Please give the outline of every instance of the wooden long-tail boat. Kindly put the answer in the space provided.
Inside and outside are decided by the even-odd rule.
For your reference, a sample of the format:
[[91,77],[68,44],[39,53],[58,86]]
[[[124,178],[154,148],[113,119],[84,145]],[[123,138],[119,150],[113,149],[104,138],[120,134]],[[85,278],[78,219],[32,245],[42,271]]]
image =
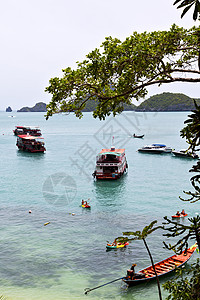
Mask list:
[[145,136],[143,135],[139,135],[133,134],[133,137],[136,138],[143,138]]
[[[179,255],[174,255],[157,263],[155,263],[155,269],[158,277],[159,277],[163,276],[172,272],[177,268],[183,266],[190,258],[196,249],[198,244],[194,244],[194,245],[189,248],[188,248],[186,252],[184,251]],[[154,270],[152,266],[150,266],[146,268],[141,270],[137,273],[136,272],[135,274],[133,270],[127,270],[127,274],[126,276],[121,279],[130,286],[138,285],[138,284],[150,281],[156,278],[156,276]]]

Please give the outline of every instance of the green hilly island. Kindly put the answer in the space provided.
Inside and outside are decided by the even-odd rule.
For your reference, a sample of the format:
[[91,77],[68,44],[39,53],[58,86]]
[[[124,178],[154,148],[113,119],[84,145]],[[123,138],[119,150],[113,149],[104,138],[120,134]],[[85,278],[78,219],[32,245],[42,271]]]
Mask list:
[[[164,112],[164,111],[168,112],[179,111],[190,111],[194,109],[194,99],[190,97],[180,93],[175,93],[163,92],[165,93],[155,95],[149,98],[140,104],[139,106],[135,106],[134,104],[130,105],[124,105],[124,111],[147,111],[145,112],[157,111]],[[90,100],[91,101],[88,101],[84,110],[82,110],[86,112],[93,111],[98,103],[95,101]],[[195,99],[198,105],[199,103],[200,105],[200,99]]]
[[19,112],[45,112],[47,111],[46,106],[47,105],[43,102],[39,102],[33,107],[24,107],[16,111]]
[[[153,112],[158,111],[162,112],[185,111],[190,111],[194,109],[194,99],[190,97],[180,93],[173,93],[166,92],[152,96],[143,102],[138,106],[133,105],[135,104],[129,105],[124,105],[124,111],[135,111],[142,112],[140,111]],[[17,111],[19,112],[46,112],[46,104],[42,102],[38,102],[35,106],[31,108],[29,107],[24,107]],[[89,100],[86,104],[86,106],[83,111],[84,112],[90,112],[94,111],[96,107],[98,102],[93,100]],[[195,99],[198,105],[199,103],[200,106],[200,99]]]
[[[179,93],[170,93],[166,92],[164,93],[155,95],[146,100],[138,106],[137,106],[135,110],[138,111],[148,111],[146,112],[153,111],[164,111],[168,112],[179,111],[190,111],[194,109],[194,99],[191,98],[183,94]],[[195,99],[198,105],[199,103],[200,105],[200,99]]]

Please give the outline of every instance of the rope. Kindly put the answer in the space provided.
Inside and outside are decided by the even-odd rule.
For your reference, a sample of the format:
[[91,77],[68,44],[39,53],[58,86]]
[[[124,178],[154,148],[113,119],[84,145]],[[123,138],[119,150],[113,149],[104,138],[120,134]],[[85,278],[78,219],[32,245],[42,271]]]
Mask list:
[[109,282],[93,288],[92,289],[88,288],[85,289],[85,294],[89,293],[91,291],[104,286],[112,283],[119,280],[123,279],[125,277],[121,277],[121,278],[116,279]]

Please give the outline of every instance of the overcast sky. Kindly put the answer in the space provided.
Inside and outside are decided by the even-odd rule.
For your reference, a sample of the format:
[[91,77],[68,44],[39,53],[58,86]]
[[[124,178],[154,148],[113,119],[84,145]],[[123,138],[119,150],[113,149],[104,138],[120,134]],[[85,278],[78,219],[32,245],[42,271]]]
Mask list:
[[[0,90],[0,110],[5,110],[6,106],[11,106],[13,110],[19,109],[23,106],[32,106],[41,101],[48,103],[51,99],[51,95],[44,92],[45,87],[48,86],[49,79],[53,77],[62,75],[62,69],[69,66],[73,68],[76,66],[76,61],[82,61],[87,53],[99,46],[104,40],[106,36],[119,37],[122,41],[134,31],[142,32],[144,31],[165,30],[170,28],[173,23],[188,28],[198,24],[192,21],[192,12],[189,12],[182,20],[180,17],[181,11],[176,9],[173,5],[174,0],[146,0],[142,1],[130,0],[54,0],[7,0],[1,1],[0,20],[1,61],[0,76],[1,87]],[[161,88],[151,88],[148,97],[152,95],[162,93],[163,91],[180,92],[192,97],[200,98],[198,84],[184,84],[172,85],[166,85]]]

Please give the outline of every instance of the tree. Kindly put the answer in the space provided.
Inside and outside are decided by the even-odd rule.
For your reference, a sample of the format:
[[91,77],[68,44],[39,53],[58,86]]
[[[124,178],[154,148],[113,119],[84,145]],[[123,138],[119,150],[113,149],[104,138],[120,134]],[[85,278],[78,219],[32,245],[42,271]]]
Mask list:
[[[196,265],[194,265],[189,269],[188,274],[190,275],[190,279],[182,277],[182,273],[177,273],[176,281],[170,281],[166,282],[163,286],[170,293],[167,299],[187,300],[192,299],[200,299],[200,275],[199,260],[197,259]],[[183,247],[188,248],[188,241],[195,239],[198,245],[198,249],[200,249],[200,217],[199,216],[188,219],[191,224],[187,225],[175,222],[165,217],[166,223],[164,223],[164,229],[169,232],[163,236],[172,237],[176,237],[180,236],[180,239],[173,245],[168,245],[164,243],[165,247],[177,251],[182,251]],[[195,101],[195,108],[189,116],[189,118],[184,122],[186,125],[181,131],[181,137],[186,139],[188,144],[188,148],[194,151],[199,150],[198,148],[200,144],[200,106],[197,105]],[[199,185],[200,175],[198,174],[190,179],[195,192],[183,192],[191,197],[186,200],[180,197],[179,198],[183,201],[189,201],[193,203],[200,200],[200,189]],[[198,161],[196,165],[195,164],[190,171],[200,173],[200,162]]]
[[169,232],[165,234],[162,235],[167,237],[167,238],[180,236],[180,240],[179,240],[172,246],[173,245],[168,245],[164,242],[165,247],[170,250],[176,250],[176,252],[180,252],[180,254],[183,250],[183,248],[187,249],[188,247],[188,241],[190,240],[194,240],[196,241],[199,248],[200,250],[200,217],[199,216],[191,218],[188,219],[190,223],[189,225],[181,224],[183,223],[178,223],[165,217],[163,218],[167,221],[162,224],[164,225],[163,229]]
[[[192,264],[183,274],[183,269],[177,269],[176,272],[177,276],[176,274],[175,283],[174,280],[170,280],[163,284],[164,289],[168,291],[170,293],[168,297],[165,299],[170,300],[170,299],[183,300],[199,300],[200,298],[200,268],[199,259],[197,259],[196,263]],[[190,276],[188,277],[182,276],[186,274]]]
[[167,31],[159,31],[139,33],[135,32],[123,42],[116,38],[107,37],[102,44],[100,49],[96,49],[89,53],[83,62],[78,62],[76,70],[73,70],[69,67],[63,70],[63,78],[57,77],[50,79],[50,84],[45,91],[53,95],[51,101],[47,106],[47,119],[53,114],[61,111],[70,112],[75,112],[76,116],[80,118],[87,101],[92,100],[97,102],[97,107],[93,113],[94,118],[104,119],[112,112],[114,116],[123,111],[123,106],[126,104],[130,105],[133,98],[137,100],[144,97],[147,93],[147,88],[151,85],[160,85],[165,83],[182,82],[188,82],[193,83],[200,82],[200,72],[198,68],[199,50],[200,43],[199,38],[200,27],[194,27],[188,30],[174,25]]
[[149,255],[151,262],[153,268],[156,276],[157,283],[159,295],[160,300],[162,300],[160,285],[156,270],[154,264],[152,255],[146,241],[147,236],[162,226],[152,227],[158,222],[155,220],[148,225],[144,227],[142,231],[130,232],[123,232],[123,235],[128,236],[135,236],[131,238],[125,237],[119,237],[115,240],[118,242],[125,242],[135,240],[143,240],[145,246]]
[[[186,138],[186,142],[188,143],[188,150],[190,149],[193,151],[198,151],[200,150],[199,145],[200,147],[200,106],[197,105],[195,101],[194,100],[195,106],[195,110],[191,111],[193,113],[188,116],[189,118],[183,123],[187,124],[181,131],[181,136],[182,138]],[[195,166],[194,164],[193,166],[190,170],[190,172],[199,173],[196,175],[192,176],[190,180],[193,187],[195,191],[193,192],[189,191],[189,192],[184,191],[184,193],[190,196],[190,198],[186,200],[181,197],[179,198],[184,201],[189,201],[192,203],[196,202],[200,200],[200,174],[199,176],[200,170],[200,163],[198,160]]]
[[182,15],[181,13],[181,18],[187,13],[190,8],[194,5],[193,20],[195,20],[196,21],[200,13],[200,1],[198,0],[176,0],[174,3],[175,6],[176,4],[180,3],[177,8],[177,9],[185,7],[183,10]]

